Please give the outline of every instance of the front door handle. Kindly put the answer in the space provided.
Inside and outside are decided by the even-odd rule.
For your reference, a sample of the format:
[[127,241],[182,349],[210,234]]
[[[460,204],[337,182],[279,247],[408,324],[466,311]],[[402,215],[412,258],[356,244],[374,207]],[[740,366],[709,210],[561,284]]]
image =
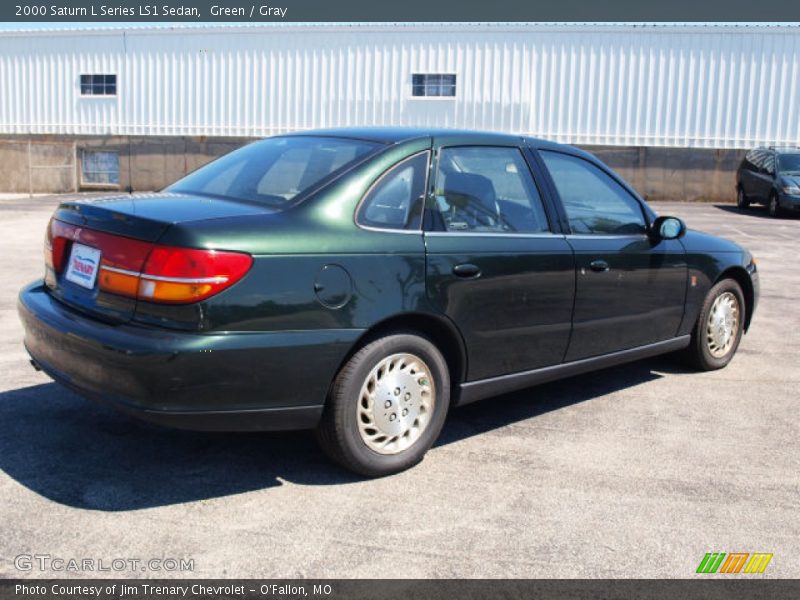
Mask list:
[[595,272],[607,272],[610,268],[609,264],[603,260],[594,260],[589,265],[591,270]]
[[480,269],[477,265],[466,263],[462,264],[459,264],[453,267],[452,271],[454,275],[463,278],[476,278],[480,277],[481,273]]

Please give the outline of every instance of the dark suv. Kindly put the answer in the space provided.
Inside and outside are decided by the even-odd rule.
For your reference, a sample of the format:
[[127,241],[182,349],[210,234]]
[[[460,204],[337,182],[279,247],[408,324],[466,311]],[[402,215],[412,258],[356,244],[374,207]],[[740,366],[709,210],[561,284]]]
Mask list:
[[745,209],[752,203],[766,204],[770,216],[777,217],[786,212],[800,212],[800,148],[758,148],[748,152],[737,170],[737,207]]

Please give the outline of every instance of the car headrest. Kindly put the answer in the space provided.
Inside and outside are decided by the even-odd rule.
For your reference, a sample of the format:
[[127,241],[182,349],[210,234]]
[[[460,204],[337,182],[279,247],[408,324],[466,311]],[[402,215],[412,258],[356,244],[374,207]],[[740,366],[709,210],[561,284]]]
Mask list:
[[487,177],[472,173],[450,172],[446,175],[444,186],[444,197],[448,204],[457,208],[464,208],[476,200],[486,208],[494,211],[496,196],[493,184]]

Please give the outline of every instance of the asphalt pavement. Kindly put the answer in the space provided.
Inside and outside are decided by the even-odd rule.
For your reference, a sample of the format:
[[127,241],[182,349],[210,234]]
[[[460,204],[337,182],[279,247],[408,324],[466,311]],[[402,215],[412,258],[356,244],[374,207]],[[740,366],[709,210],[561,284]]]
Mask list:
[[[18,288],[41,275],[43,231],[57,198],[0,198],[0,252],[3,262],[0,296],[0,576],[283,577],[636,577],[692,578],[705,552],[767,552],[775,554],[763,577],[800,577],[800,358],[800,272],[797,265],[800,219],[772,220],[760,208],[741,212],[731,205],[654,203],[657,212],[683,217],[690,226],[745,244],[757,257],[763,294],[751,328],[729,368],[711,373],[695,373],[668,358],[646,360],[484,401],[452,412],[440,440],[419,467],[381,480],[362,480],[329,463],[308,433],[252,434],[193,433],[150,426],[85,400],[55,384],[29,366],[15,307]],[[150,569],[149,559],[184,561],[191,571]],[[71,563],[56,560],[92,560],[96,571],[62,571]],[[116,559],[126,561],[125,569],[96,572]]]

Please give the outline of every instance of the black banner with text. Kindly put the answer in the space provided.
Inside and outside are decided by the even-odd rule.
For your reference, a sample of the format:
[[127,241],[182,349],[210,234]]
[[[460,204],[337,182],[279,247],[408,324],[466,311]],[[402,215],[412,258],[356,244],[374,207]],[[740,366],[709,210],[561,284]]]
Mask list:
[[459,0],[455,1],[407,0],[400,2],[376,2],[369,0],[237,0],[222,2],[218,0],[161,0],[151,3],[134,0],[15,0],[0,4],[0,20],[24,22],[67,22],[71,21],[116,22],[134,21],[199,23],[206,22],[462,22],[470,21],[509,22],[531,21],[544,22],[564,21],[627,22],[787,22],[800,21],[800,3],[788,3],[783,0],[705,0],[699,3],[693,0],[674,0],[667,2],[652,0],[607,0],[603,2],[588,2],[584,0],[560,0],[556,2],[545,0]]
[[742,599],[796,600],[800,595],[800,580],[752,579],[682,580],[323,580],[189,580],[185,579],[161,580],[64,579],[60,580],[0,580],[0,600],[66,600],[214,600],[222,598],[233,600],[429,600],[456,598],[460,600],[533,598],[544,600],[567,600],[584,598],[670,600],[678,598],[689,600],[729,600]]

